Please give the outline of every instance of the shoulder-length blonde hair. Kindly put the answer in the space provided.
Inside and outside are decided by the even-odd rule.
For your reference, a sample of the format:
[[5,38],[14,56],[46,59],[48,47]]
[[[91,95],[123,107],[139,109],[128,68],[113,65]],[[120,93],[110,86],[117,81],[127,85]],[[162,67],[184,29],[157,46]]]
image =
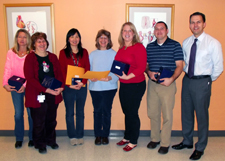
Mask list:
[[13,49],[12,47],[13,52],[18,53],[19,49],[19,45],[17,40],[18,38],[19,33],[22,32],[26,34],[27,40],[27,53],[31,52],[30,51],[31,42],[31,38],[29,32],[27,30],[23,29],[19,29],[16,33],[14,39],[14,44]]
[[123,47],[125,43],[124,44],[124,40],[122,36],[124,26],[128,25],[130,27],[134,34],[132,42],[132,46],[133,45],[137,43],[140,43],[140,40],[138,34],[134,25],[132,24],[134,23],[129,22],[125,22],[122,26],[120,32],[120,34],[118,40],[120,47],[118,48],[122,48]]

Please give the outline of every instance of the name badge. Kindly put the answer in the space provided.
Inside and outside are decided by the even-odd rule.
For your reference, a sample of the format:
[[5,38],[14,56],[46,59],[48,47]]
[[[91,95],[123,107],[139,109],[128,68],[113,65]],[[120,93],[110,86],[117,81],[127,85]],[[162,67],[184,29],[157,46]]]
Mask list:
[[45,95],[41,95],[43,94],[37,96],[37,98],[38,102],[39,100],[39,103],[43,103],[45,99]]

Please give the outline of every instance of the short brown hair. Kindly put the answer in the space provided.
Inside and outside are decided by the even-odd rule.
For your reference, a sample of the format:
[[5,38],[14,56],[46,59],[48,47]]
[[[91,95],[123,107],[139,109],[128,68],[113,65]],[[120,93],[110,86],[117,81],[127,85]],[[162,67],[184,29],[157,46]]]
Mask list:
[[99,30],[97,34],[96,38],[95,42],[96,40],[96,45],[95,43],[96,48],[100,50],[99,38],[103,35],[107,36],[108,40],[107,49],[113,48],[112,47],[113,45],[111,40],[111,36],[110,32],[104,29],[100,29],[102,30]]
[[49,44],[48,40],[47,39],[47,35],[45,33],[41,32],[37,32],[33,34],[31,38],[31,42],[32,40],[31,46],[32,50],[33,50],[37,49],[35,47],[35,43],[38,39],[42,39],[42,38],[46,41],[47,45],[47,46],[46,50],[48,48]]

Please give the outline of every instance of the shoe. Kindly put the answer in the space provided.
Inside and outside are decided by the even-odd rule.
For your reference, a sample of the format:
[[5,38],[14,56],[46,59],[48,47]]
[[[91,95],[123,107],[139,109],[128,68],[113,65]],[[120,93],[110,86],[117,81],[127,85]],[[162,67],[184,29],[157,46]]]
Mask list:
[[135,148],[137,145],[135,145],[132,147],[128,145],[130,144],[126,145],[123,149],[124,151],[128,152]]
[[75,138],[71,138],[70,140],[70,144],[73,146],[77,145],[77,139]]
[[95,145],[101,145],[101,137],[96,137],[95,141]]
[[119,146],[121,146],[129,143],[129,140],[126,140],[124,139],[120,141],[116,144]]
[[83,138],[79,138],[81,139],[77,139],[77,143],[78,145],[82,145],[84,142]]
[[183,144],[183,142],[182,142],[179,144],[173,145],[172,148],[176,150],[180,150],[185,148],[189,149],[193,148],[193,145],[187,145]]
[[31,139],[28,143],[28,147],[33,147],[34,145],[33,139],[32,141]]
[[22,141],[16,141],[15,146],[15,148],[21,148],[22,146]]
[[54,145],[47,145],[49,146],[53,149],[58,149],[59,147],[57,143],[52,144]]
[[39,148],[39,153],[43,154],[46,153],[47,153],[47,151],[46,147],[42,148]]
[[152,149],[156,148],[157,145],[161,143],[159,142],[154,142],[152,141],[148,143],[147,148]]
[[107,145],[109,142],[109,141],[108,137],[103,137],[102,139],[102,143],[103,145]]
[[197,160],[201,158],[201,156],[205,153],[200,151],[195,150],[192,154],[189,159],[193,160]]
[[169,147],[163,147],[161,146],[158,151],[158,153],[163,154],[169,153],[168,152]]

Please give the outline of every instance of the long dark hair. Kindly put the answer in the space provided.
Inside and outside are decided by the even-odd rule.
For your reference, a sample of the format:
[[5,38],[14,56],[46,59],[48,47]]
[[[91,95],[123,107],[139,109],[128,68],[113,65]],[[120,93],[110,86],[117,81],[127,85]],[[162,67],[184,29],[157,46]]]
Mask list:
[[71,54],[72,50],[69,40],[70,37],[77,33],[80,39],[80,42],[78,44],[78,53],[76,54],[78,58],[80,56],[82,59],[83,55],[83,50],[81,40],[81,36],[78,30],[74,28],[73,28],[69,30],[66,37],[66,45],[64,49],[66,57],[69,58],[71,58]]

